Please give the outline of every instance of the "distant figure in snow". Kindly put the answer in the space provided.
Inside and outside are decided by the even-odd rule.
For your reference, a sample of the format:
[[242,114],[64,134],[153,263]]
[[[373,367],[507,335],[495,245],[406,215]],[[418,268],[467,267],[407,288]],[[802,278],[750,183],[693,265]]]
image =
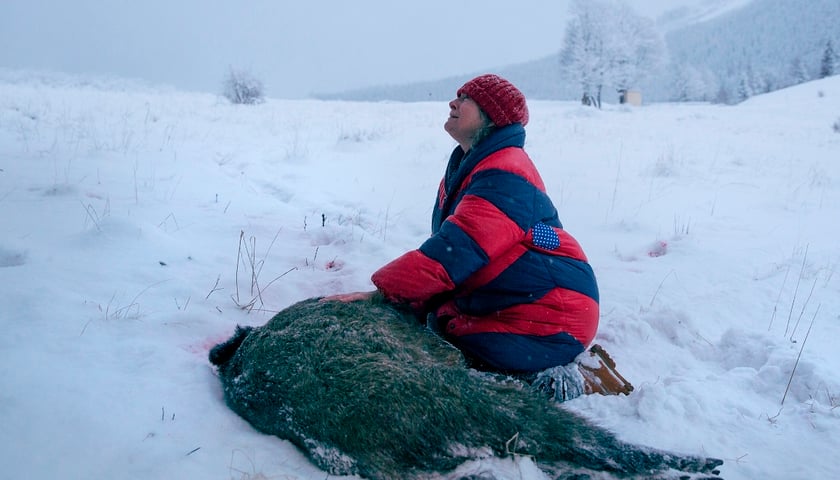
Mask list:
[[524,94],[508,81],[494,74],[484,74],[465,83],[449,103],[450,112],[443,129],[458,143],[451,155],[437,193],[431,224],[431,236],[417,249],[400,256],[371,275],[377,291],[332,296],[333,300],[353,300],[381,296],[390,303],[409,307],[434,330],[463,352],[473,368],[517,375],[551,392],[561,401],[585,393],[628,394],[633,387],[617,373],[609,356],[597,344],[588,351],[597,331],[599,316],[599,294],[595,275],[580,245],[564,228],[539,174],[524,148],[529,112]]

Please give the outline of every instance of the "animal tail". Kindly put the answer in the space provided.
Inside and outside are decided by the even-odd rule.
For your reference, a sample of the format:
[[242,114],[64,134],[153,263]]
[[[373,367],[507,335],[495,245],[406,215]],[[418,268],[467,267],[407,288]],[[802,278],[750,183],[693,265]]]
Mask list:
[[[629,478],[662,479],[669,479],[673,478],[699,480],[720,480],[719,473],[719,467],[724,463],[720,459],[678,454],[651,448],[619,443],[612,453],[611,461],[615,463],[616,471],[623,473]],[[652,472],[660,472],[656,475]]]
[[[643,473],[653,471],[663,472],[660,478],[711,479],[720,479],[718,468],[724,463],[720,459],[697,456],[688,456],[654,449],[638,448],[631,446],[625,457],[628,466],[628,470]],[[668,476],[668,470],[671,474],[678,473],[678,475]]]
[[552,473],[555,480],[578,480],[582,478],[602,478],[632,480],[721,480],[719,468],[723,463],[720,459],[686,456],[625,445],[624,447],[614,450],[611,457],[601,458],[570,458],[563,461],[548,462],[540,466]]
[[236,352],[239,347],[248,335],[254,328],[249,326],[244,327],[237,325],[234,335],[228,340],[213,347],[209,353],[209,361],[216,366],[220,366],[228,362]]
[[702,479],[718,479],[719,469],[723,462],[719,459],[688,455],[627,443],[617,438],[610,432],[567,410],[555,406],[554,410],[549,410],[534,418],[540,418],[545,430],[534,430],[529,432],[538,445],[537,458],[542,458],[541,462],[549,465],[554,464],[568,471],[578,469],[591,472],[608,472],[615,477],[626,479],[664,480],[673,478],[697,480]]

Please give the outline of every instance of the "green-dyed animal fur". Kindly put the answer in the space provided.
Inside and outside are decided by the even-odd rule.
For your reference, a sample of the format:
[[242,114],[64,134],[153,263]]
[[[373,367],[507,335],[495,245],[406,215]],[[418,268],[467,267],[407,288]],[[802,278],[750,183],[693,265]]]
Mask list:
[[317,466],[335,475],[357,474],[372,479],[424,478],[451,471],[461,463],[487,454],[488,448],[500,456],[519,454],[532,456],[542,469],[557,478],[714,478],[720,460],[677,455],[620,442],[612,434],[529,389],[528,385],[511,378],[477,372],[466,367],[460,352],[419,324],[413,316],[378,302],[360,301],[347,303],[310,299],[288,307],[260,328],[238,328],[233,338],[211,350],[210,361],[217,365],[227,404],[260,431],[290,440],[307,453]]

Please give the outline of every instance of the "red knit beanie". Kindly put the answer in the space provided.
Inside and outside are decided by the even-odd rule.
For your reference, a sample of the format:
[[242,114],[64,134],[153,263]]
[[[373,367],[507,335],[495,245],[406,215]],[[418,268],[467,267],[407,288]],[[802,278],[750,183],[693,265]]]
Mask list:
[[528,123],[529,115],[525,97],[512,83],[494,74],[486,74],[477,77],[467,82],[457,91],[457,95],[465,94],[474,100],[487,115],[495,125],[499,127],[515,123],[520,123],[524,126]]

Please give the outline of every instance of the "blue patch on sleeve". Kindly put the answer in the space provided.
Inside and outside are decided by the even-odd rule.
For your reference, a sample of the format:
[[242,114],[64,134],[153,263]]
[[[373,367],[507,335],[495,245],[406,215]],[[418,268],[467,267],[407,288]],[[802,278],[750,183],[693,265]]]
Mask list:
[[533,242],[535,246],[549,250],[554,250],[560,246],[560,241],[558,236],[554,230],[549,226],[543,223],[537,223],[533,228]]

